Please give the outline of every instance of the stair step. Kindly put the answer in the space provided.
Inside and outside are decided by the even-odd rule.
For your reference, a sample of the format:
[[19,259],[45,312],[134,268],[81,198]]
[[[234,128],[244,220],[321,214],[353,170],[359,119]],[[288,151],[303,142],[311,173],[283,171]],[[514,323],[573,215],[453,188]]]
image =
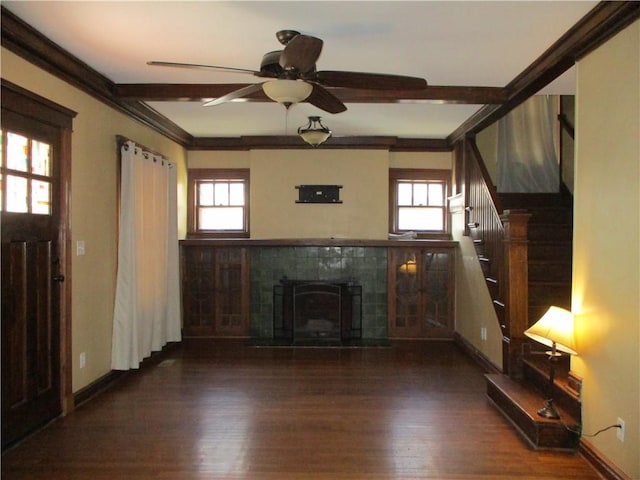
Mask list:
[[549,301],[535,304],[530,302],[529,303],[527,311],[528,311],[528,325],[531,326],[538,320],[546,313],[550,306],[554,305],[569,310],[571,309],[571,301],[570,297],[563,299],[557,299],[553,302]]
[[559,282],[570,283],[572,276],[572,263],[569,261],[555,261],[531,260],[528,264],[528,276],[529,282],[546,282]]
[[543,304],[549,302],[554,305],[554,301],[563,301],[571,298],[571,284],[555,282],[543,282],[541,283],[538,282],[534,283],[529,283],[528,289],[529,291],[529,304]]
[[572,208],[572,199],[561,193],[503,193],[499,195],[503,209],[528,209],[552,207],[557,207]]
[[562,420],[547,419],[538,415],[537,411],[544,405],[544,398],[536,391],[501,374],[485,374],[486,381],[487,395],[498,409],[514,426],[517,430],[534,449],[575,450],[579,443],[579,436],[565,427],[566,424],[574,429],[578,429],[578,422],[565,411],[558,407]]
[[572,253],[573,247],[571,241],[560,241],[556,242],[546,241],[531,241],[528,246],[528,258],[535,261],[544,260],[565,260],[570,262],[572,258]]
[[555,241],[559,240],[568,241],[572,241],[573,232],[573,228],[572,224],[535,223],[528,222],[527,238],[531,241],[541,241],[550,240]]
[[529,222],[529,224],[573,224],[573,210],[565,207],[546,207],[544,208],[538,208],[526,209],[531,215]]

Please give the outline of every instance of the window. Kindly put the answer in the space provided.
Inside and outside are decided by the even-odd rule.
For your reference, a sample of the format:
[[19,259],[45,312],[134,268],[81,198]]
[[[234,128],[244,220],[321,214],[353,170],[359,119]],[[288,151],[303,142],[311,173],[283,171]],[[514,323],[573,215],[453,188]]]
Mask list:
[[400,234],[412,231],[424,236],[428,234],[448,234],[449,230],[447,210],[447,199],[449,188],[451,172],[447,170],[391,169],[389,174],[390,182],[390,228],[392,232]]
[[1,138],[2,156],[1,154],[0,210],[7,212],[46,215],[52,215],[52,200],[53,182],[51,164],[52,148],[50,144],[22,134],[1,129]]
[[249,237],[248,225],[249,195],[249,169],[195,169],[189,171],[189,232],[191,236],[236,237]]

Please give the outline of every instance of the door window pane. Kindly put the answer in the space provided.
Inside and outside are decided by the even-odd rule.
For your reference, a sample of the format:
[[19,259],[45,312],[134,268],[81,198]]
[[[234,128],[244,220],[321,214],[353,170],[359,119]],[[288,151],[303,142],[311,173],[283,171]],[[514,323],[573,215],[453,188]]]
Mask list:
[[8,132],[7,137],[7,168],[18,171],[27,172],[28,164],[28,138],[18,134]]
[[39,175],[47,176],[51,175],[50,167],[51,163],[50,157],[51,151],[50,145],[46,143],[34,140],[32,143],[32,150],[31,169],[32,173]]
[[1,131],[5,141],[3,154],[2,169],[3,174],[0,178],[0,197],[4,201],[0,203],[0,209],[15,213],[52,214],[52,208],[51,204],[54,187],[52,181],[42,177],[52,177],[52,148],[51,144],[12,132]]
[[31,209],[32,213],[37,214],[51,214],[51,184],[48,182],[36,180],[32,180],[32,185],[31,198],[32,202]]
[[7,175],[6,179],[7,197],[7,205],[6,211],[11,212],[24,213],[28,212],[28,182],[26,178],[12,175]]

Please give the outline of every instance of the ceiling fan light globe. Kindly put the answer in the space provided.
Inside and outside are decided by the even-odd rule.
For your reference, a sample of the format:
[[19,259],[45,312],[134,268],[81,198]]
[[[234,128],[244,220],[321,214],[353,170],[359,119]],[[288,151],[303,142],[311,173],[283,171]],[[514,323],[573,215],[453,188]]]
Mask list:
[[310,95],[313,89],[312,85],[303,81],[297,80],[288,80],[274,80],[263,83],[263,90],[266,95],[275,102],[287,105],[303,102]]

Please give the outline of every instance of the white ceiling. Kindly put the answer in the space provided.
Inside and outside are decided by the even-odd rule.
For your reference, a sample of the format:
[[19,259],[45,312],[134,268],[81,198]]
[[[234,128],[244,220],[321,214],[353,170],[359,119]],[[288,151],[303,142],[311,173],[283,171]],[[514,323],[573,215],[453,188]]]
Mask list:
[[[258,70],[263,53],[282,48],[275,36],[277,30],[292,29],[324,39],[324,47],[317,64],[318,69],[399,74],[425,78],[431,85],[504,87],[596,5],[596,1],[404,1],[283,1],[2,1],[2,5],[66,50],[116,83],[254,83],[262,80],[247,74],[147,66],[146,61],[155,60],[219,65]],[[305,103],[292,106],[289,111],[274,103],[236,102],[205,108],[198,102],[148,102],[152,107],[191,134],[198,137],[232,137],[244,135],[292,135],[309,115],[320,115],[336,136],[385,135],[415,138],[445,138],[482,106],[424,102],[376,104],[350,103],[347,112],[331,115]],[[574,94],[574,72],[570,71],[544,89],[543,93]]]

